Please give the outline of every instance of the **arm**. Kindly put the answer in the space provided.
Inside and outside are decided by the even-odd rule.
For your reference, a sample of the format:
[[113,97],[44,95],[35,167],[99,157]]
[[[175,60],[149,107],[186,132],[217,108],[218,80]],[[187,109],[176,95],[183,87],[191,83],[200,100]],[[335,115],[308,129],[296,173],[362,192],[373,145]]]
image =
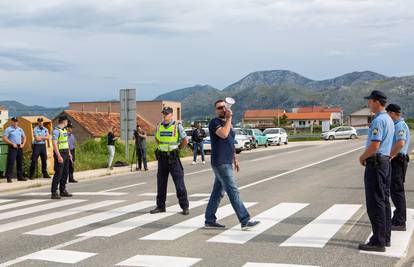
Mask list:
[[25,145],[27,140],[25,135],[23,133],[22,138],[22,143],[20,147],[23,148]]
[[11,142],[5,134],[3,137],[3,141],[5,142],[9,145],[14,146],[12,147],[17,148],[17,145]]
[[179,149],[183,149],[187,146],[189,142],[187,137],[185,137],[182,141],[180,145],[179,144]]
[[58,161],[59,163],[63,163],[63,159],[61,155],[60,154],[58,147],[58,141],[56,140],[52,140],[53,150],[56,154],[58,158]]
[[391,151],[391,158],[392,158],[396,157],[401,150],[405,144],[405,140],[399,140],[393,147]]
[[377,141],[372,141],[370,145],[360,157],[359,160],[362,166],[365,166],[365,161],[370,157],[376,154],[380,146],[381,142]]

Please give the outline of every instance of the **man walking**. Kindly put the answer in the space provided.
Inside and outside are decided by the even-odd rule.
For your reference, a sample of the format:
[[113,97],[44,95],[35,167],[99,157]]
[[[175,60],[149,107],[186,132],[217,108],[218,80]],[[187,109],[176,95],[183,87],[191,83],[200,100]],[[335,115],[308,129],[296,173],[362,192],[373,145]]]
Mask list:
[[233,173],[233,163],[234,169],[238,172],[240,168],[240,164],[236,156],[234,144],[235,134],[232,128],[232,111],[226,109],[224,100],[218,100],[215,104],[215,108],[217,117],[212,120],[209,125],[209,129],[211,141],[211,163],[215,176],[214,186],[206,209],[205,218],[205,228],[225,228],[225,226],[217,222],[216,213],[221,200],[224,196],[224,192],[226,192],[241,224],[241,230],[248,230],[260,223],[257,221],[251,221],[250,216],[240,197],[239,191],[237,187]]
[[179,154],[179,150],[183,148],[189,143],[185,132],[181,124],[178,123],[173,120],[173,109],[169,107],[164,107],[162,113],[164,118],[162,122],[158,125],[155,138],[158,146],[156,153],[158,162],[157,185],[157,207],[151,211],[151,214],[166,212],[165,203],[166,201],[168,179],[170,172],[176,188],[176,193],[183,215],[189,215],[189,204],[186,187],[184,181],[184,173]]
[[206,135],[205,131],[203,130],[200,123],[198,122],[197,121],[196,127],[192,133],[192,140],[194,153],[193,156],[193,163],[191,164],[195,165],[197,160],[198,152],[200,150],[201,157],[202,159],[202,163],[205,164],[205,158],[204,147],[203,142]]
[[7,182],[10,183],[12,182],[14,164],[16,161],[17,169],[17,177],[18,181],[24,181],[28,180],[23,177],[23,148],[26,142],[26,137],[24,132],[22,128],[18,127],[18,120],[16,116],[11,119],[11,125],[4,131],[3,135],[3,139],[8,145],[7,166],[6,170],[6,174]]
[[391,164],[392,168],[391,183],[391,198],[395,206],[395,210],[391,221],[392,225],[391,227],[393,231],[406,231],[406,201],[404,185],[407,168],[409,160],[408,152],[410,140],[410,134],[409,127],[401,116],[401,107],[395,104],[389,104],[386,109],[389,115],[394,122],[395,132],[393,139],[393,146],[391,152]]
[[368,106],[372,112],[376,114],[369,129],[365,152],[359,158],[360,164],[365,167],[365,172],[364,179],[366,199],[367,211],[372,227],[373,234],[368,243],[359,245],[360,250],[381,252],[385,252],[385,247],[391,246],[391,209],[389,200],[390,196],[391,170],[390,156],[394,134],[394,124],[390,116],[386,113],[385,108],[387,98],[381,91],[371,91],[371,95],[364,98],[368,99]]
[[41,159],[41,166],[42,170],[43,178],[50,178],[50,177],[47,171],[47,155],[46,142],[50,138],[48,129],[43,125],[43,118],[39,117],[37,120],[37,126],[33,130],[33,138],[34,136],[31,162],[29,175],[29,179],[34,179],[34,175],[35,171],[38,161],[39,155]]
[[134,137],[136,149],[137,163],[136,170],[138,171],[142,170],[142,164],[144,167],[144,171],[148,171],[147,163],[146,150],[146,139],[147,137],[145,129],[143,129],[140,125],[136,125],[136,129],[134,132]]
[[69,183],[77,183],[78,181],[74,179],[75,159],[75,153],[76,139],[74,134],[73,133],[73,127],[72,123],[69,122],[67,126],[68,138],[68,142],[70,153],[72,157],[71,160],[68,161],[68,165],[67,172],[68,170],[67,177]]

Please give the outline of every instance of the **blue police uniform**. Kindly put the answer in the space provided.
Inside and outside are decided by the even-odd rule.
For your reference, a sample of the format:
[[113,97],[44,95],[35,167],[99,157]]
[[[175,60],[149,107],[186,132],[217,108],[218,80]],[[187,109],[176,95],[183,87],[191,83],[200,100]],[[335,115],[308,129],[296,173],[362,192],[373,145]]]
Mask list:
[[402,118],[394,122],[395,126],[395,133],[393,139],[393,146],[399,141],[403,140],[405,143],[398,155],[393,158],[391,162],[392,169],[391,186],[391,198],[396,208],[393,215],[392,222],[392,226],[400,226],[405,227],[406,223],[406,201],[404,185],[407,168],[409,159],[408,154],[409,145],[410,139],[410,133],[409,128]]
[[7,164],[6,173],[7,182],[11,182],[11,177],[12,179],[13,173],[14,164],[16,161],[17,169],[17,176],[18,180],[25,180],[23,177],[23,149],[21,146],[23,142],[23,138],[25,138],[25,134],[22,128],[18,127],[10,126],[4,131],[3,136],[7,136],[8,140],[19,147],[15,148],[9,144],[8,148]]
[[49,176],[47,170],[47,156],[46,141],[44,140],[38,141],[37,142],[36,137],[40,136],[41,137],[45,137],[49,135],[49,132],[47,128],[43,126],[42,127],[38,126],[36,126],[33,131],[33,134],[35,138],[33,142],[32,156],[31,161],[29,176],[32,179],[34,175],[36,166],[37,166],[37,162],[40,155],[42,167],[42,173],[44,178],[49,178]]
[[[184,210],[182,211],[188,210],[189,204],[186,187],[184,181],[184,171],[179,156],[179,152],[178,148],[168,152],[164,151],[157,150],[158,169],[157,176],[157,197],[156,201],[157,205],[157,209],[150,212],[165,211],[165,206],[167,191],[168,177],[170,173],[175,185],[180,207]],[[164,122],[161,122],[157,129],[158,136],[165,136],[166,132],[160,131],[160,126],[162,125],[164,129],[173,129],[170,127],[176,128],[178,136],[178,144],[180,144],[185,137],[186,139],[186,134],[182,125],[172,121],[166,125]],[[157,133],[156,136],[157,139]]]
[[389,200],[390,194],[391,172],[390,155],[394,133],[394,124],[392,120],[386,112],[378,112],[373,120],[368,133],[367,147],[373,142],[380,142],[380,146],[377,154],[367,159],[364,178],[366,199],[367,211],[372,226],[373,234],[370,240],[369,245],[383,247],[390,242],[391,236],[391,209]]

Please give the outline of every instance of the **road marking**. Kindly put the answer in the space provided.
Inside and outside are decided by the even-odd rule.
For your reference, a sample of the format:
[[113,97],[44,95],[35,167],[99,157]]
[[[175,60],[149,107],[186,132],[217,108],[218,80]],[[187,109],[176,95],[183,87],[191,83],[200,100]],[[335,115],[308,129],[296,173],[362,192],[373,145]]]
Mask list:
[[141,182],[141,183],[134,184],[120,187],[115,188],[101,191],[102,192],[110,192],[123,189],[129,188],[142,185],[146,184],[145,182]]
[[270,181],[285,175],[297,172],[304,169],[320,164],[339,157],[352,153],[359,150],[363,148],[365,148],[365,146],[364,146],[357,148],[328,158],[323,160],[312,163],[280,174],[273,176],[248,184],[238,188],[240,190],[254,186],[265,182]]
[[50,236],[58,234],[72,230],[78,228],[99,222],[124,215],[133,212],[138,211],[150,207],[154,205],[153,201],[144,201],[136,203],[111,210],[76,219],[53,225],[35,230],[26,233],[24,234],[35,235]]
[[87,212],[96,209],[123,202],[123,200],[112,200],[107,201],[103,201],[83,206],[61,211],[55,212],[52,213],[29,218],[0,225],[0,233],[36,224],[43,222],[50,221],[55,219],[69,216],[77,214],[83,212]]
[[[203,227],[205,219],[204,215],[197,216],[191,219],[182,222],[141,238],[139,239],[143,240],[175,240],[181,237],[199,229]],[[219,220],[234,214],[234,210],[230,204],[223,207],[219,208],[216,215]],[[244,203],[246,208],[254,205],[258,203]]]
[[286,154],[289,154],[299,152],[305,150],[303,149],[298,149],[300,150],[295,150],[286,152]]
[[238,244],[243,244],[269,229],[278,223],[291,216],[304,208],[310,204],[303,203],[281,203],[276,206],[272,208],[267,210],[260,214],[254,217],[254,220],[260,221],[260,224],[253,228],[249,231],[241,231],[240,226],[238,225],[208,240],[207,242],[229,243]]
[[242,266],[243,267],[317,267],[319,266],[303,265],[286,264],[268,263],[261,263],[249,262]]
[[189,196],[190,197],[210,197],[211,193],[196,193]]
[[[168,217],[176,214],[182,211],[181,207],[179,205],[175,205],[167,208],[167,213],[149,214],[149,213],[122,221],[103,227],[87,232],[77,235],[79,236],[89,236],[110,237],[142,226]],[[197,201],[195,202],[190,202],[190,209],[195,208],[204,205],[208,203],[204,201]]]
[[[144,193],[139,196],[153,197],[156,197],[157,195],[157,193]],[[170,196],[175,195],[175,193],[168,193],[165,195]]]
[[165,266],[168,267],[189,267],[203,260],[199,258],[177,257],[164,256],[148,255],[137,255],[115,265],[120,266],[129,266],[152,267]]
[[14,199],[0,199],[0,204],[10,202],[16,200]]
[[[74,196],[123,196],[128,194],[129,193],[117,192],[106,192],[100,191],[102,192],[72,192]],[[25,196],[39,196],[50,195],[50,193],[44,192],[32,192],[34,193],[30,193],[22,194]]]
[[406,231],[392,231],[391,238],[391,247],[387,247],[385,252],[381,253],[375,252],[359,251],[362,253],[372,254],[384,256],[401,258],[406,256],[409,245],[414,228],[414,209],[407,209],[407,214]]
[[40,260],[53,262],[71,264],[75,264],[81,261],[96,255],[96,253],[90,253],[82,252],[67,250],[59,250],[45,249],[47,250],[42,250],[26,256],[22,257],[22,259],[27,260]]
[[71,200],[57,201],[55,202],[37,206],[21,209],[11,211],[2,213],[0,213],[0,220],[8,219],[11,218],[24,215],[30,214],[47,210],[55,208],[59,208],[65,206],[75,204],[86,201],[84,200],[73,199]]
[[212,170],[210,167],[209,169],[205,169],[203,170],[190,173],[186,173],[185,176],[186,176],[202,173],[212,171]]
[[323,248],[326,244],[339,230],[361,207],[361,205],[339,204],[335,204],[310,223],[304,227],[292,236],[287,240],[280,245],[283,247],[308,247]]
[[0,210],[5,210],[20,207],[25,206],[42,202],[43,202],[47,201],[42,199],[41,200],[37,199],[32,199],[34,200],[29,200],[13,203],[0,206]]

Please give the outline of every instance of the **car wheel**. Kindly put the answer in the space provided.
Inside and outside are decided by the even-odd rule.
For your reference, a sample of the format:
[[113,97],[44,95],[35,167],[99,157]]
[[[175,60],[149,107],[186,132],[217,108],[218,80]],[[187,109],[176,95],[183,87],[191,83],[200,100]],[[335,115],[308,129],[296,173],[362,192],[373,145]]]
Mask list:
[[281,138],[279,138],[278,141],[277,146],[280,146],[281,144]]
[[350,139],[356,139],[356,135],[354,134],[353,133],[350,137]]
[[264,146],[265,146],[266,149],[268,146],[268,141],[266,141]]
[[243,150],[236,150],[236,154],[240,154],[242,151]]
[[287,145],[288,145],[288,138],[286,138],[286,140],[284,144]]
[[335,137],[332,135],[330,135],[328,139],[331,140],[335,140]]

